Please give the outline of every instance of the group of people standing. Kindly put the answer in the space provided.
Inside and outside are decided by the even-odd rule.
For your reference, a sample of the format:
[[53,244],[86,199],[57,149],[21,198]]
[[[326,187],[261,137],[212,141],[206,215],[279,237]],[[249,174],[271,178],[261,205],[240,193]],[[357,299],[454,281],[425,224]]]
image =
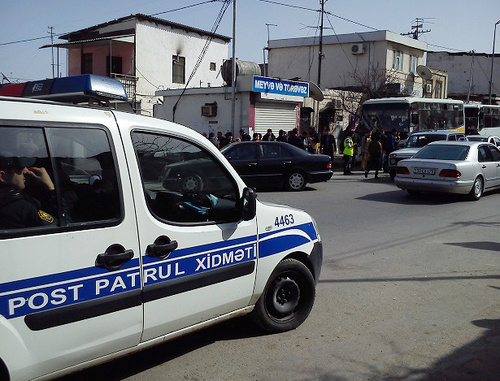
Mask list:
[[334,155],[336,151],[336,143],[335,138],[331,133],[328,127],[324,129],[320,138],[315,130],[311,127],[307,131],[303,131],[300,135],[297,128],[295,128],[287,132],[281,129],[276,137],[270,128],[263,136],[259,133],[254,133],[252,137],[241,128],[239,138],[234,139],[232,133],[228,132],[224,135],[220,131],[216,134],[211,131],[207,137],[214,145],[220,149],[233,142],[250,141],[277,141],[286,142],[313,154],[321,153],[330,156],[333,162]]
[[361,166],[366,179],[371,170],[375,170],[375,178],[378,178],[378,174],[380,170],[388,173],[388,161],[390,153],[397,149],[399,142],[399,132],[394,129],[388,133],[382,129],[366,132],[361,139],[360,143],[353,141],[354,132],[351,130],[346,130],[343,143],[344,175],[348,175],[352,174],[352,164],[359,144],[361,158]]

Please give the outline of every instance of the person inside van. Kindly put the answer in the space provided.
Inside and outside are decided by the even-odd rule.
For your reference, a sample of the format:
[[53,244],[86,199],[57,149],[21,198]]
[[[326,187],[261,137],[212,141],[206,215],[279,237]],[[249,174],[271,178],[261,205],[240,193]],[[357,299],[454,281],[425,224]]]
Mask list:
[[[32,166],[35,162],[34,158],[14,157],[8,157],[0,156],[0,229],[11,229],[53,225],[56,220],[54,216],[57,210],[57,204],[54,184],[51,179],[45,168]],[[42,200],[35,199],[26,193],[26,182],[32,182],[40,187],[44,192]]]

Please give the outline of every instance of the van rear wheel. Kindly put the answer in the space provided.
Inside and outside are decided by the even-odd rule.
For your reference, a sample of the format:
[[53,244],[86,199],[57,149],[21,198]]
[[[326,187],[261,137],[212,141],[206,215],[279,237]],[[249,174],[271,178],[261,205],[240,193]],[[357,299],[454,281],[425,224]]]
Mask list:
[[289,258],[280,262],[273,272],[265,288],[263,293],[257,302],[252,313],[252,317],[255,323],[264,330],[272,333],[282,332],[294,329],[303,323],[308,316],[313,306],[315,297],[315,283],[313,275],[307,267],[302,263],[294,259]]

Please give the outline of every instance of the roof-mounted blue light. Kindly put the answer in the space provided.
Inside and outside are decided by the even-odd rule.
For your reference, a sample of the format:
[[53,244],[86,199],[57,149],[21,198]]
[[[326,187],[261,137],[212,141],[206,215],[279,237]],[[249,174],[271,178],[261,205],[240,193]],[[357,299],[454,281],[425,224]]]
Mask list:
[[27,82],[24,87],[22,96],[30,98],[54,100],[67,102],[78,103],[86,102],[94,100],[97,101],[127,101],[127,95],[121,81],[107,77],[89,74],[43,80]]

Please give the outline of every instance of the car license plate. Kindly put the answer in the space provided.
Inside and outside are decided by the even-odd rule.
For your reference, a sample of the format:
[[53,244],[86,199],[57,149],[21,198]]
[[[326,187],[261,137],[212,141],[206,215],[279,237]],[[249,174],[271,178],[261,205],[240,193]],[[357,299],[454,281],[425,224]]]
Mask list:
[[419,174],[434,175],[436,171],[436,169],[434,168],[413,168],[413,173],[415,174]]

